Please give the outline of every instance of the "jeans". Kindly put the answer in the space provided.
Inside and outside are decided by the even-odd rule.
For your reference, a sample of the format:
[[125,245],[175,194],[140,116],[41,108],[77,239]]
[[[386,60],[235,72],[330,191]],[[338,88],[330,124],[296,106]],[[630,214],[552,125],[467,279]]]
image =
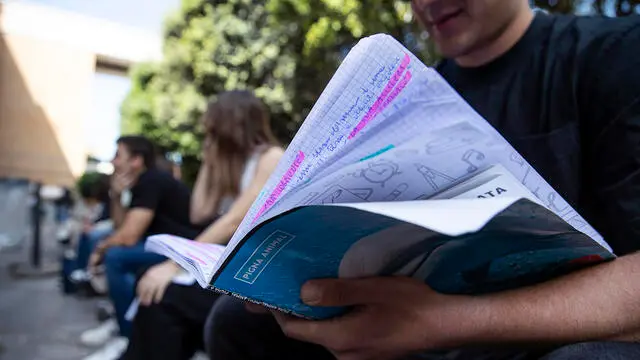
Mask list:
[[131,323],[125,319],[125,315],[128,309],[135,297],[135,292],[136,276],[143,271],[150,267],[166,260],[164,256],[155,253],[145,252],[143,240],[135,245],[130,247],[116,247],[109,249],[105,255],[104,261],[109,294],[109,297],[114,306],[121,336],[129,337],[131,332]]
[[83,232],[80,236],[78,243],[76,262],[76,269],[85,269],[88,267],[88,263],[90,256],[96,247],[98,243],[108,237],[113,231],[113,229],[101,228],[97,228],[87,232]]
[[[286,338],[271,315],[253,314],[245,310],[243,301],[225,296],[217,300],[210,314],[205,327],[205,345],[210,359],[238,360],[277,359],[282,360],[295,359],[316,360],[335,359],[332,355],[322,347]],[[584,359],[607,360],[640,359],[640,343],[604,342],[590,342],[588,343],[579,343],[545,351],[491,349],[454,351],[441,354],[417,354],[402,360],[532,360],[580,360]]]

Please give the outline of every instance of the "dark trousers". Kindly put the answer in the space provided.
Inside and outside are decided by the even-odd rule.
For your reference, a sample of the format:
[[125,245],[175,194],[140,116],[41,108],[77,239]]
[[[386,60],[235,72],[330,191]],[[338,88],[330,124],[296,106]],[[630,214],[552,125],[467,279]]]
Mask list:
[[177,360],[190,360],[196,351],[204,349],[203,338],[203,331],[205,322],[212,307],[219,295],[212,291],[203,289],[197,284],[189,286],[170,284],[167,289],[161,302],[150,306],[140,306],[133,322],[132,332],[127,350],[122,360],[162,360],[166,359]]
[[[205,329],[205,337],[207,352],[212,360],[250,360],[273,359],[286,360],[291,359],[318,360],[335,359],[329,352],[318,346],[286,338],[272,316],[250,313],[246,311],[242,302],[232,297],[222,297],[217,301],[210,314]],[[532,359],[547,360],[580,360],[584,359],[607,360],[640,359],[640,343],[601,342],[573,344],[553,350],[541,351],[522,351],[484,350],[454,351],[439,355],[434,353],[414,355],[405,360],[421,359],[436,360],[526,360]]]
[[210,313],[205,329],[205,346],[211,360],[223,359],[228,360],[276,359],[281,360],[316,360],[333,359],[330,353],[320,346],[310,344],[290,339],[284,336],[279,326],[270,314],[254,314],[246,311],[243,302],[231,297],[223,296],[216,303]]

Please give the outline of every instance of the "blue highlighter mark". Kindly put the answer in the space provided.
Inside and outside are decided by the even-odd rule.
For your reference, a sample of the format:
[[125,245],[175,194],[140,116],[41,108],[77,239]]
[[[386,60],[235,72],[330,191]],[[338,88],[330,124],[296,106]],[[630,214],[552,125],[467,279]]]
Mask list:
[[394,145],[389,145],[359,160],[360,161],[364,161],[375,157],[385,152],[386,152],[395,147]]

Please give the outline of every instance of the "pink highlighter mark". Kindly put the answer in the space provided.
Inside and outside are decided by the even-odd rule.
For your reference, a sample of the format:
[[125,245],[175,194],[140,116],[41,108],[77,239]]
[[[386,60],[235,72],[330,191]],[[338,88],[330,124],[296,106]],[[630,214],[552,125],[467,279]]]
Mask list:
[[395,100],[395,99],[401,92],[406,86],[408,84],[412,77],[412,75],[411,71],[407,71],[404,76],[402,80],[398,85],[396,88],[394,88],[391,94],[385,100],[382,107],[381,107],[377,113],[379,113],[383,111],[387,106]]
[[[354,137],[372,120],[385,108],[388,103],[385,106],[385,101],[396,85],[401,79],[402,75],[409,65],[411,61],[410,55],[406,54],[395,72],[391,77],[380,95],[362,119],[351,132],[348,139],[352,139]],[[403,87],[395,94],[394,99],[406,84],[406,82]],[[409,74],[409,80],[411,77]]]
[[284,190],[288,184],[294,176],[300,167],[305,158],[305,154],[301,150],[297,155],[292,165],[284,175],[276,187],[260,209],[257,214],[254,218],[253,223],[269,209],[273,206]]
[[198,257],[189,252],[186,252],[186,255],[190,258],[194,259],[200,263],[200,264],[205,265],[207,263]]

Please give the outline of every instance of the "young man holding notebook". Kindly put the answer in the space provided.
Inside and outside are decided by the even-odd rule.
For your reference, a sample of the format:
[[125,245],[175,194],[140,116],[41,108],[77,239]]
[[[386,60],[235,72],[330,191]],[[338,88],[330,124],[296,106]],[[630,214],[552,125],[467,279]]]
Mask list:
[[[529,161],[553,187],[601,233],[620,258],[612,262],[600,265],[539,285],[496,294],[473,297],[440,295],[421,283],[409,279],[377,278],[358,280],[321,280],[308,283],[300,295],[307,304],[318,306],[354,306],[354,311],[344,317],[316,322],[292,318],[275,312],[273,316],[247,313],[242,302],[229,298],[219,301],[211,315],[209,325],[211,358],[234,359],[276,358],[281,359],[395,359],[422,353],[416,358],[439,359],[555,359],[601,358],[616,359],[640,358],[640,316],[640,254],[634,254],[640,247],[640,97],[637,90],[640,85],[640,17],[614,19],[555,16],[532,12],[526,0],[413,0],[414,11],[446,59],[437,68],[447,81]],[[473,347],[490,350],[433,351]]]

